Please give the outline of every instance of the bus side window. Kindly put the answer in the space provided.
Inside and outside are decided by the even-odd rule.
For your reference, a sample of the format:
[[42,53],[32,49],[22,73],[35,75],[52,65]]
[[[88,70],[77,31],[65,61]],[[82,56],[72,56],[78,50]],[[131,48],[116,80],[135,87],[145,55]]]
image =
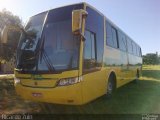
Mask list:
[[112,27],[112,36],[113,46],[111,47],[118,48],[117,33],[116,29]]
[[111,23],[106,22],[106,37],[107,37],[106,41],[107,39],[106,43],[107,45],[114,48],[118,48],[118,44],[117,35],[117,31],[114,27],[109,24]]
[[123,51],[127,51],[127,43],[126,38],[124,34],[122,32],[118,31],[118,35],[119,45],[119,49]]
[[128,53],[133,54],[133,49],[132,42],[128,37],[127,39],[127,43],[128,47],[127,45],[128,49]]
[[138,54],[138,45],[136,43],[136,56],[140,56]]
[[133,55],[136,55],[136,45],[132,40],[133,51]]
[[140,47],[139,48],[139,56],[142,57],[142,51]]
[[91,32],[86,30],[85,33],[86,41],[85,39],[84,46],[84,65],[83,63],[84,69],[90,69],[96,67],[96,43],[95,34]]
[[110,24],[108,23],[106,23],[106,37],[107,37],[106,41],[107,39],[106,43],[108,46],[112,46],[113,48],[114,44],[114,43],[112,39],[113,35],[112,37],[112,28]]

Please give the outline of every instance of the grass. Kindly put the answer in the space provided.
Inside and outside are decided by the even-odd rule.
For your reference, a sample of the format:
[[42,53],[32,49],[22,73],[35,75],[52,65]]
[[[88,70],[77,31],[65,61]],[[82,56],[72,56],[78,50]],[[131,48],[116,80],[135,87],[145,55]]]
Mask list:
[[1,79],[0,84],[1,88],[0,86],[1,91],[0,96],[0,112],[5,113],[38,113],[38,114],[42,113],[49,114],[47,113],[54,114],[80,114],[78,113],[87,114],[139,114],[152,113],[156,114],[160,113],[160,66],[153,66],[149,65],[151,66],[143,66],[143,71],[142,75],[143,75],[140,79],[137,84],[133,83],[132,82],[118,89],[114,94],[111,99],[106,99],[106,97],[101,97],[94,101],[85,105],[81,106],[75,106],[59,105],[43,103],[37,103],[23,100],[18,96],[16,94],[11,80],[7,83],[3,83]]
[[142,78],[148,80],[158,80],[159,82],[160,78],[160,65],[144,65],[143,68]]

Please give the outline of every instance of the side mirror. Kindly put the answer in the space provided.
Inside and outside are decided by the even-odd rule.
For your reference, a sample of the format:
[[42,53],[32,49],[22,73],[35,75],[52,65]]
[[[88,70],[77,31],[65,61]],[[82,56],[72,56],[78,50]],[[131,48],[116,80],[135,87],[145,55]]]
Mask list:
[[14,31],[21,32],[21,29],[23,29],[18,26],[8,25],[9,26],[5,26],[1,33],[1,44],[8,44],[9,40],[8,39],[8,35],[9,31]]
[[86,11],[82,9],[78,10],[73,10],[72,13],[72,33],[76,35],[82,34],[81,33],[82,26],[83,18],[86,18],[88,14],[87,11]]

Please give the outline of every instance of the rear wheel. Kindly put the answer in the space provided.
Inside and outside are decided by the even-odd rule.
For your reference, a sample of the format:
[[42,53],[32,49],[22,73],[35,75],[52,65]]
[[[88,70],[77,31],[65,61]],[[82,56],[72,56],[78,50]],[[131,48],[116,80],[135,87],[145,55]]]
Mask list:
[[140,76],[139,70],[137,70],[137,73],[136,76],[138,80]]
[[111,74],[108,80],[107,89],[107,93],[106,94],[107,98],[110,98],[115,90],[116,86],[116,81],[115,83],[116,79],[115,81],[115,75],[113,74]]
[[138,83],[140,75],[139,70],[137,70],[136,77],[134,81],[134,83]]

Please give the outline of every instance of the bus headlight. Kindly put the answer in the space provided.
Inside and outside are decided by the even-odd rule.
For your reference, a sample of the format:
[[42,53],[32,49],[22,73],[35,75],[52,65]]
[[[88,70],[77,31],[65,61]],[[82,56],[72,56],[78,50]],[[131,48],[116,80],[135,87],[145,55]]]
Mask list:
[[14,83],[16,84],[20,83],[20,79],[15,77],[14,78]]
[[57,86],[65,86],[74,84],[78,83],[82,81],[82,76],[78,77],[68,78],[61,79],[59,80]]

